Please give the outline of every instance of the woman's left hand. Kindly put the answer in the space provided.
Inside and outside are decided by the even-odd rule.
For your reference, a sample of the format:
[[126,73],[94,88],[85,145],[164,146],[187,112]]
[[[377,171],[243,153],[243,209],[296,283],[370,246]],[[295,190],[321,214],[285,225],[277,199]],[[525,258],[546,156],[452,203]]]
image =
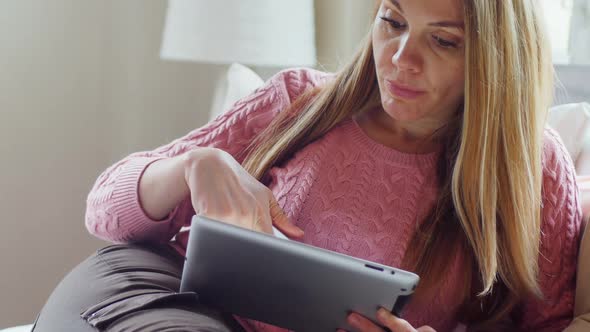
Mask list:
[[[429,326],[423,326],[416,329],[406,321],[397,317],[384,308],[380,308],[377,313],[377,318],[379,322],[393,332],[437,332]],[[381,327],[376,325],[370,320],[357,313],[351,313],[347,318],[348,323],[360,332],[381,332],[385,331]],[[345,331],[339,328],[338,332],[343,332]]]

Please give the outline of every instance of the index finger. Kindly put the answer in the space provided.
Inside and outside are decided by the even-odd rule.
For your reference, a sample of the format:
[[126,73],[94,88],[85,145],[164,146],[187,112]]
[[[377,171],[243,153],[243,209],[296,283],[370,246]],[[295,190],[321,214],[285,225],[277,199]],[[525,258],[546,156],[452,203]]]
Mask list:
[[377,320],[385,326],[391,330],[397,332],[416,332],[416,329],[407,321],[397,317],[386,309],[384,308],[380,308],[377,313]]

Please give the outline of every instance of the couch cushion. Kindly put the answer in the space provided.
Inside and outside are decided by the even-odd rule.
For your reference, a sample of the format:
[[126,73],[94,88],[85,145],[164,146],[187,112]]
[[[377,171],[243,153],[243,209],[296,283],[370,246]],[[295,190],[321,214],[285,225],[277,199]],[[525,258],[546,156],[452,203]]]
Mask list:
[[548,117],[548,125],[558,132],[572,159],[576,163],[585,145],[590,144],[590,104],[586,103],[574,103],[568,104],[558,105],[550,109]]
[[209,117],[210,121],[229,109],[236,102],[241,98],[245,97],[264,84],[263,79],[255,72],[251,69],[239,63],[233,63],[228,69],[227,73],[218,81],[215,91],[215,95]]
[[28,325],[18,326],[1,330],[0,331],[1,332],[30,332],[33,326],[33,324]]

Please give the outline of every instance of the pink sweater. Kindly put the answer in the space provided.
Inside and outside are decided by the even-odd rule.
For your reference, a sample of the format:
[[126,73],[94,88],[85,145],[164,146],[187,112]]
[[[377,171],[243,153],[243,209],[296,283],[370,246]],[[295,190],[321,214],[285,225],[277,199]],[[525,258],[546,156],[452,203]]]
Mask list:
[[[346,120],[319,140],[305,147],[281,167],[271,168],[269,187],[292,222],[305,230],[304,243],[399,268],[417,224],[430,209],[437,198],[435,175],[436,154],[413,155],[397,151],[371,140],[353,120]],[[170,242],[184,256],[189,231],[180,229],[189,225],[194,212],[188,197],[174,209],[166,221],[155,222],[146,216],[138,200],[138,182],[145,168],[156,160],[174,156],[198,147],[207,146],[223,149],[237,157],[252,138],[270,123],[276,113],[284,109],[305,90],[328,80],[333,75],[310,69],[298,68],[281,71],[267,81],[265,85],[233,105],[231,109],[213,121],[168,144],[153,151],[134,153],[108,168],[97,180],[87,199],[86,226],[91,234],[116,244],[138,241]],[[546,298],[543,302],[532,299],[523,304],[524,314],[520,331],[561,331],[570,323],[573,313],[576,263],[581,224],[581,212],[572,161],[556,133],[548,128],[545,135],[543,162],[544,167],[542,236],[539,281]],[[404,313],[407,320],[416,327],[429,324],[439,332],[450,331],[458,327],[461,317],[455,316],[459,305],[454,295],[460,286],[462,260],[458,257],[451,261],[452,273],[440,280],[440,292],[432,303],[419,305],[410,303]],[[285,331],[275,327],[237,317],[247,331]]]

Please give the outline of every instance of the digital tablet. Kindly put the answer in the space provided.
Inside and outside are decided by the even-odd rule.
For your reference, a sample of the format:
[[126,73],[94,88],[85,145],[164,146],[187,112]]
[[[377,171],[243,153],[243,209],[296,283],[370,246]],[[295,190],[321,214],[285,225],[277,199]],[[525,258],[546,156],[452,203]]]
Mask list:
[[200,216],[195,216],[192,221],[182,278],[180,292],[193,291],[197,293],[200,302],[222,311],[299,332],[335,331],[338,327],[350,331],[355,330],[345,320],[351,311],[358,312],[380,326],[375,315],[380,307],[385,307],[400,318],[404,306],[409,300],[420,278],[413,273],[294,241],[280,238]]

